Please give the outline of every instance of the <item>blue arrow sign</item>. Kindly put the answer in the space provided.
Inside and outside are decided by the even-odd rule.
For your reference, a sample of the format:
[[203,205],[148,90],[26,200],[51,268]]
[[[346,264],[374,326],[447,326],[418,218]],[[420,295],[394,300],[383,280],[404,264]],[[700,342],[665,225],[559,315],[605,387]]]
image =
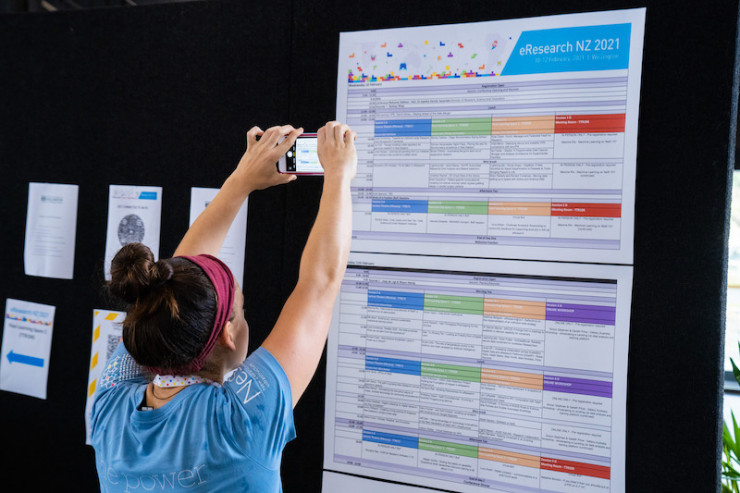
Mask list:
[[43,367],[44,363],[44,359],[16,353],[14,353],[12,349],[7,355],[7,358],[10,363],[14,363],[15,362],[32,366]]

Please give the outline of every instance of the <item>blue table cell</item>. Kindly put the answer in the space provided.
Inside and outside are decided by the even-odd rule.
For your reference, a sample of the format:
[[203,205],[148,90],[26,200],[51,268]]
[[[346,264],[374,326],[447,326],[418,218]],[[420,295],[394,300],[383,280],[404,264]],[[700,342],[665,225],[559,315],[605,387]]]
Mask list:
[[410,448],[418,448],[418,437],[407,436],[387,433],[370,430],[363,430],[363,441],[395,445]]
[[372,202],[372,212],[392,212],[415,213],[421,213],[426,214],[428,211],[428,202],[425,200],[394,200],[374,199]]
[[424,310],[424,293],[418,293],[396,292],[390,291],[368,290],[368,306],[408,309],[420,310]]
[[412,120],[375,120],[375,137],[415,136],[431,136],[431,119],[416,119]]
[[392,358],[387,358],[367,355],[365,358],[365,370],[371,370],[388,372],[411,375],[421,375],[421,365],[420,361],[416,361]]

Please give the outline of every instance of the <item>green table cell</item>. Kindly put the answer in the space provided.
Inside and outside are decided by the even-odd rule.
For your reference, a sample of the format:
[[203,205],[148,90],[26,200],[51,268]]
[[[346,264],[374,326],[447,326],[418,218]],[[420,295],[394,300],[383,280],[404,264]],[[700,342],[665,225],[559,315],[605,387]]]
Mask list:
[[432,120],[431,136],[450,136],[467,135],[471,136],[482,135],[491,135],[492,131],[492,127],[491,118],[455,118],[451,119],[436,119]]
[[478,458],[478,446],[473,446],[460,444],[449,442],[420,438],[419,439],[418,449],[423,450],[444,453],[474,458]]
[[433,377],[472,382],[480,382],[481,376],[480,368],[456,365],[426,362],[421,362],[421,376]]
[[488,215],[489,209],[489,203],[480,201],[428,201],[428,214],[467,214]]
[[483,314],[483,310],[484,302],[483,298],[473,297],[447,295],[425,294],[424,301],[424,310],[474,314]]

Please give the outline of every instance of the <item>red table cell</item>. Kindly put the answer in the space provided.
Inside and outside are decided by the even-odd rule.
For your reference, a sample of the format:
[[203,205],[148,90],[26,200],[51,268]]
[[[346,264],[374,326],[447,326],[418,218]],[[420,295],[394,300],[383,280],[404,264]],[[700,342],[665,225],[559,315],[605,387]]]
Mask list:
[[576,217],[603,217],[616,218],[621,217],[621,204],[603,203],[551,203],[551,216]]
[[554,131],[556,134],[571,133],[612,133],[625,131],[625,114],[599,114],[595,115],[556,115]]
[[610,479],[610,467],[572,461],[542,457],[540,458],[540,468],[555,471],[581,475],[605,479]]

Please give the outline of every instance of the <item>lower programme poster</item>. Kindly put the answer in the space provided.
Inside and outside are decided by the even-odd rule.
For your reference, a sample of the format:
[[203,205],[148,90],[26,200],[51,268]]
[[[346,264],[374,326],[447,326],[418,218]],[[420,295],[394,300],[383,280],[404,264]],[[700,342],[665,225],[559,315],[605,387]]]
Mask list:
[[328,346],[324,470],[457,491],[549,492],[624,491],[627,363],[633,267],[353,253],[334,311]]

